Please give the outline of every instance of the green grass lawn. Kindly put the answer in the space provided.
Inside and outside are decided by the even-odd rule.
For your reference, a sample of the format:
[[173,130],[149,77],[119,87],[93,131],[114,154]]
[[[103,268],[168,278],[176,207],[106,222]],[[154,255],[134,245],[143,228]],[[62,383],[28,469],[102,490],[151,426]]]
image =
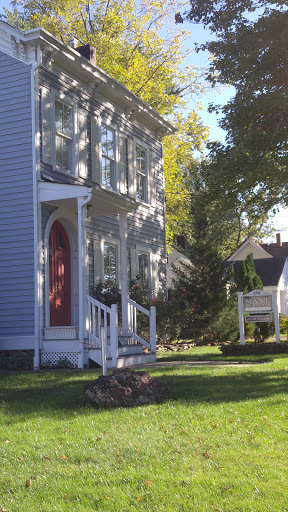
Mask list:
[[[94,409],[81,391],[83,386],[101,373],[93,371],[51,371],[1,374],[0,399],[0,511],[14,512],[109,511],[121,512],[136,511],[250,511],[288,511],[288,399],[288,356],[280,355],[249,367],[171,367],[148,369],[152,376],[159,377],[170,388],[171,399],[161,405],[106,410]],[[216,359],[218,349],[201,347],[182,354],[182,358]]]

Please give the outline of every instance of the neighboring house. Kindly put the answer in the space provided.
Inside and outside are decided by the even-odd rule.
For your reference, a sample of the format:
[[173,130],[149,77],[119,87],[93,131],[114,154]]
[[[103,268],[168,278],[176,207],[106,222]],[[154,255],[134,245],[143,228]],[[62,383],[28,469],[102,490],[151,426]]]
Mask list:
[[191,266],[191,262],[187,256],[186,256],[181,252],[173,247],[168,248],[170,251],[167,255],[167,287],[168,289],[172,287],[173,286],[172,282],[173,278],[175,278],[177,274],[175,276],[175,271],[173,271],[173,267],[177,271],[183,272],[185,267],[185,265]]
[[231,262],[235,262],[234,265],[235,274],[237,275],[239,265],[241,260],[245,260],[248,254],[252,254],[256,271],[263,283],[264,290],[268,292],[277,291],[277,301],[279,312],[288,315],[288,242],[282,243],[280,233],[276,234],[276,243],[266,244],[259,244],[250,239],[245,240],[235,252],[225,261],[224,265],[228,266]]
[[[34,350],[34,368],[65,358],[80,368],[89,365],[89,359],[101,364],[101,330],[105,343],[109,366],[122,366],[144,361],[143,346],[149,350],[148,360],[155,360],[155,309],[149,311],[150,339],[142,339],[136,332],[136,306],[129,299],[129,281],[139,275],[151,297],[166,286],[166,259],[162,147],[161,141],[163,136],[174,132],[174,128],[149,106],[96,66],[94,49],[87,45],[77,50],[66,46],[44,30],[38,29],[22,32],[0,21],[0,143],[1,215],[0,320],[0,350]],[[106,307],[91,298],[90,290],[98,283],[107,281],[119,284],[122,296],[121,324],[117,322],[117,311]]]

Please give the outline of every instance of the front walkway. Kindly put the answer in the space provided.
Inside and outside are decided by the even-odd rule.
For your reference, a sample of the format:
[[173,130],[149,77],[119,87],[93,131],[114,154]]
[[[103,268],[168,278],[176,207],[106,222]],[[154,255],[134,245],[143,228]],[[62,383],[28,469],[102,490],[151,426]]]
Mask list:
[[[150,363],[145,364],[145,368],[151,368],[164,367],[177,366],[181,367],[182,366],[198,367],[205,366],[213,366],[236,367],[247,367],[249,366],[263,364],[262,362],[247,362],[243,363],[241,362],[219,361],[179,361],[158,361]],[[133,368],[143,368],[143,365],[134,365]]]

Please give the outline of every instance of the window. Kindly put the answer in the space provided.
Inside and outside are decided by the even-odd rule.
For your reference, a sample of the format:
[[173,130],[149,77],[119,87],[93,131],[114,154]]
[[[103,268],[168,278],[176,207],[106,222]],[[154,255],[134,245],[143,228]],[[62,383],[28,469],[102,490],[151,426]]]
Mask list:
[[114,284],[116,284],[117,280],[117,259],[116,246],[111,245],[107,244],[104,244],[104,250],[103,254],[104,258],[104,281],[105,283],[110,282]]
[[144,288],[149,288],[149,257],[148,253],[146,253],[138,251],[137,256],[137,267],[138,265],[137,272],[137,276],[141,283]]
[[102,158],[102,184],[103,184],[109,187],[115,187],[115,134],[113,130],[102,124],[101,129],[101,136]]
[[147,150],[143,147],[136,143],[136,199],[147,202]]
[[55,121],[56,143],[56,166],[66,170],[71,170],[72,166],[72,108],[57,99],[55,102]]

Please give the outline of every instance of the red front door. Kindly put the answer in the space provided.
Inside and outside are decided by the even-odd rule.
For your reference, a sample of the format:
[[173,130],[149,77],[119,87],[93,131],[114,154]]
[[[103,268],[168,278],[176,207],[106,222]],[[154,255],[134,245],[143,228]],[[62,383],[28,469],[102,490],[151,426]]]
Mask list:
[[70,244],[65,230],[61,224],[57,221],[55,221],[51,228],[49,239],[49,291],[50,313],[50,326],[67,326],[71,325],[71,274],[70,251]]

